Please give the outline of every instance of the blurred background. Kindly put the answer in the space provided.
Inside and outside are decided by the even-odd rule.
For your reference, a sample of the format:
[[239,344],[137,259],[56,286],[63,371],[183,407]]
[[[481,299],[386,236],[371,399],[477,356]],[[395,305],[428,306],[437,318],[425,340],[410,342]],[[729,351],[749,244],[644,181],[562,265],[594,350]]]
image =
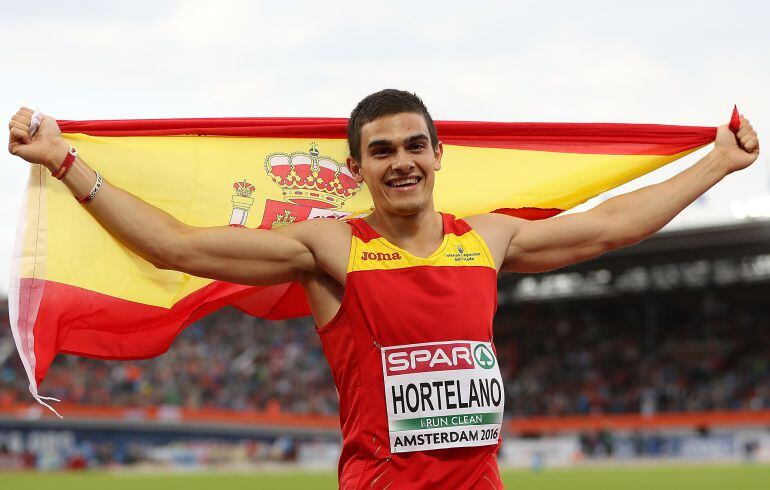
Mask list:
[[[743,2],[739,9],[720,2],[422,2],[333,2],[164,1],[121,3],[40,1],[34,5],[0,0],[0,113],[9,118],[23,104],[63,119],[268,116],[346,116],[359,99],[386,86],[413,90],[424,99],[436,120],[662,123],[713,126],[726,123],[734,103],[751,119],[762,139],[770,117],[769,7],[763,2]],[[704,474],[704,468],[742,468],[724,481],[733,488],[764,488],[756,479],[740,487],[750,468],[764,468],[761,482],[770,478],[770,399],[770,173],[765,153],[750,169],[725,179],[651,240],[568,269],[541,275],[506,275],[501,278],[495,336],[507,390],[505,437],[500,465],[538,475],[554,468],[695,467],[688,475]],[[336,392],[310,319],[269,323],[226,308],[188,327],[165,355],[147,361],[115,362],[59,356],[41,387],[41,394],[61,398],[64,420],[53,418],[31,398],[8,325],[7,304],[3,298],[0,334],[0,468],[12,471],[112,470],[142,472],[320,470],[322,485],[332,488],[340,443]],[[0,157],[0,291],[5,295],[14,231],[29,166],[7,154]],[[578,212],[619,193],[666,178],[701,158],[707,148],[579,207]],[[507,482],[520,483],[524,477],[514,471]],[[626,475],[619,485],[629,489],[634,478]],[[18,485],[0,476],[1,488]],[[709,488],[716,476],[695,488]]]

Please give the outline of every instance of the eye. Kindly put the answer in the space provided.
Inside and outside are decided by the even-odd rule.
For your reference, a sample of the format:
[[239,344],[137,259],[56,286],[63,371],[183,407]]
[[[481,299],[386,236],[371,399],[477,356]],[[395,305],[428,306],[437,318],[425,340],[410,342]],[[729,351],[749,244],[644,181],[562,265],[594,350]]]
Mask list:
[[386,156],[390,154],[390,150],[389,149],[385,147],[380,147],[382,148],[377,148],[373,150],[372,155],[375,157],[382,157]]
[[414,143],[410,145],[409,148],[412,151],[419,152],[425,149],[425,144],[421,143]]

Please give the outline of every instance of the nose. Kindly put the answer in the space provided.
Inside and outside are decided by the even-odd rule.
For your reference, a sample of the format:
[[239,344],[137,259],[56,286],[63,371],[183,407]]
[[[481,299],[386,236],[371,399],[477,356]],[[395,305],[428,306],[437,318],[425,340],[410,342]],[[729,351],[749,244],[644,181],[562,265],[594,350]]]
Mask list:
[[392,163],[392,169],[400,172],[407,173],[411,172],[415,165],[411,155],[407,152],[402,149],[397,154],[395,158]]

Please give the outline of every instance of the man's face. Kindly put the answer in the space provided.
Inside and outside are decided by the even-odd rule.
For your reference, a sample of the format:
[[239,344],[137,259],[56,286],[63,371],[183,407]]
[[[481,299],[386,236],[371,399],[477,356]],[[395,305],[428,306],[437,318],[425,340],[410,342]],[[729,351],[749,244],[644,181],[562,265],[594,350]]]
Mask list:
[[440,143],[435,152],[431,144],[427,124],[423,116],[417,113],[399,113],[380,118],[364,125],[361,130],[361,163],[348,158],[349,168],[359,182],[365,182],[371,193],[376,209],[401,216],[413,215],[427,209],[432,210],[432,196],[435,172],[440,169],[440,162],[443,150]]

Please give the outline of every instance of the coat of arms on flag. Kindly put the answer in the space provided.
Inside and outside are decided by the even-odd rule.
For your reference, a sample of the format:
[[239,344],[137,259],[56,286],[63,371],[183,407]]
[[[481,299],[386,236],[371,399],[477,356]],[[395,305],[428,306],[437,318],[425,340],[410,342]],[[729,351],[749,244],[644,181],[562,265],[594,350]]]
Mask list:
[[[275,184],[281,189],[283,200],[265,199],[265,207],[259,228],[270,229],[309,219],[322,218],[342,219],[353,213],[341,209],[348,198],[355,196],[362,187],[353,177],[346,165],[328,156],[321,155],[317,144],[312,142],[307,152],[279,153],[271,153],[265,158],[264,165],[265,171]],[[251,197],[256,187],[245,180],[233,183],[234,193],[232,199],[233,209],[229,226],[244,227],[251,207],[255,200]]]

